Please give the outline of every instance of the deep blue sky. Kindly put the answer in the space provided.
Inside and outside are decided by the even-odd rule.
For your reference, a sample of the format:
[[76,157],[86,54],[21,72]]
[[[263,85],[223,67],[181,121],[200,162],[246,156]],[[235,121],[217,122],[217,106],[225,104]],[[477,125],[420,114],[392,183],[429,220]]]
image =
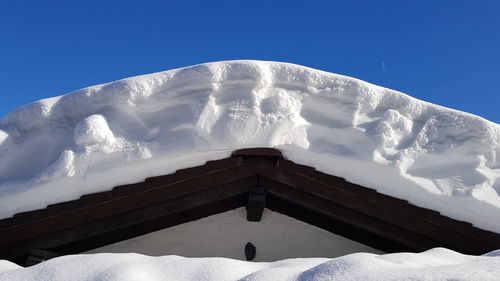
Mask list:
[[123,1],[43,1],[1,0],[0,8],[0,117],[19,106],[44,98],[67,93],[77,89],[122,78],[206,62],[235,59],[254,59],[291,62],[327,71],[351,76],[404,92],[420,99],[476,114],[500,124],[500,1],[437,1],[271,1]]

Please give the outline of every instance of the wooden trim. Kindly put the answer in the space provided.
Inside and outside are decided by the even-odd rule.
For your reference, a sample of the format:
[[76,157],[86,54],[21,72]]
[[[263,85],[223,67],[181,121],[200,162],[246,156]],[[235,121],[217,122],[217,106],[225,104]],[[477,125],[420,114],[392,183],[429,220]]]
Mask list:
[[470,224],[443,216],[437,212],[412,205],[405,201],[381,194],[372,189],[350,183],[341,178],[319,172],[313,168],[297,164],[283,158],[278,150],[265,148],[254,148],[235,151],[230,158],[208,162],[201,166],[179,170],[173,174],[150,178],[142,182],[116,187],[109,191],[85,195],[76,200],[51,205],[44,209],[18,214],[12,218],[0,220],[0,258],[20,262],[25,258],[30,249],[47,250],[63,254],[76,253],[120,241],[143,234],[242,206],[248,206],[249,189],[258,186],[266,195],[265,200],[259,200],[269,208],[387,252],[398,251],[419,251],[441,246],[469,254],[480,254],[500,248],[500,235],[474,227]]
[[264,187],[258,186],[254,186],[249,189],[248,194],[248,202],[246,206],[247,214],[247,220],[250,221],[257,222],[261,220],[263,212],[265,208],[266,202],[266,191]]

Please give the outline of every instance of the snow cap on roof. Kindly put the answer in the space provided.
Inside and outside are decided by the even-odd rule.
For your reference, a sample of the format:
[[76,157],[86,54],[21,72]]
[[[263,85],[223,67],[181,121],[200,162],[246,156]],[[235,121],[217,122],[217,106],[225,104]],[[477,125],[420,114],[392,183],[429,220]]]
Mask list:
[[125,79],[82,89],[66,95],[42,100],[15,110],[0,121],[0,217],[5,218],[19,212],[41,208],[53,203],[75,199],[84,194],[112,189],[116,185],[141,181],[148,177],[170,173],[178,169],[202,164],[207,161],[226,157],[235,149],[261,146],[278,148],[291,160],[346,179],[423,207],[431,208],[453,218],[467,221],[485,229],[500,232],[500,126],[474,115],[420,101],[402,93],[370,84],[356,79],[287,63],[255,61],[226,61],[199,65]]

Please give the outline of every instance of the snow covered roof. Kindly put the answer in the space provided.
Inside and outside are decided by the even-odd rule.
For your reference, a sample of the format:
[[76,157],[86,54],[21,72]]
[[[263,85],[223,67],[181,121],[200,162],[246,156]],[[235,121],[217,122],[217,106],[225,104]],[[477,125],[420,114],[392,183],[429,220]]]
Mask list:
[[[81,253],[195,220],[197,226],[201,223],[198,219],[245,206],[246,221],[259,223],[252,226],[261,225],[265,208],[302,221],[304,227],[307,223],[384,252],[421,251],[437,247],[445,247],[466,254],[483,254],[500,248],[500,235],[473,227],[471,224],[451,219],[431,210],[414,206],[403,200],[381,194],[371,189],[347,182],[343,179],[317,171],[311,167],[297,164],[283,158],[280,152],[271,148],[251,148],[236,151],[228,158],[208,162],[204,165],[179,170],[172,174],[149,178],[142,182],[118,186],[109,191],[84,195],[80,199],[53,204],[44,209],[17,214],[12,218],[0,220],[0,258],[29,265],[54,256]],[[208,254],[217,256],[221,253],[214,244],[210,244]],[[199,231],[203,241],[205,235],[215,235],[220,242],[221,235],[216,232]],[[306,250],[295,254],[289,253],[281,258],[304,257]],[[162,254],[180,254],[167,247],[159,249]],[[227,240],[235,239],[240,244],[243,236],[236,234]],[[265,254],[259,256],[260,261],[269,261]],[[322,252],[321,256],[332,257],[333,253],[326,254]],[[197,242],[184,242],[183,245],[192,245]],[[246,238],[255,240],[255,233]],[[337,250],[339,245],[332,241]],[[316,253],[309,257],[318,257]]]
[[346,178],[350,182],[373,188],[380,192],[473,224],[484,229],[500,233],[500,126],[477,116],[420,101],[404,94],[355,79],[286,63],[251,61],[227,61],[200,65],[135,77],[82,89],[66,95],[42,100],[13,111],[0,121],[0,217],[5,218],[21,212],[43,208],[50,204],[76,199],[85,194],[107,190],[117,185],[142,181],[149,177],[171,173],[178,169],[200,165],[209,160],[225,158],[235,149],[261,146],[278,148],[289,160],[314,167],[322,172]]

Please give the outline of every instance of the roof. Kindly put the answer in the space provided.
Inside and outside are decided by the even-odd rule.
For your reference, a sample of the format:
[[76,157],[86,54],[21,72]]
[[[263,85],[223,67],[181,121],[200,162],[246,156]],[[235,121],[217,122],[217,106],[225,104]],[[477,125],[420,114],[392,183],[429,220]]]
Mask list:
[[142,182],[115,187],[109,191],[85,195],[78,199],[51,205],[44,209],[22,213],[0,221],[0,258],[23,263],[29,252],[34,249],[65,254],[77,253],[182,223],[243,206],[247,206],[247,219],[258,221],[263,208],[268,208],[362,243],[387,252],[409,251],[421,251],[436,247],[443,247],[471,254],[481,254],[500,248],[500,235],[477,228],[468,223],[451,219],[431,210],[415,206],[405,201],[379,193],[375,190],[351,183],[342,178],[320,172],[311,167],[297,164],[283,157],[279,150],[266,148],[249,148],[235,151],[231,157],[208,162],[200,166],[179,170],[172,174],[149,178]]
[[114,186],[142,181],[148,178],[172,173],[179,169],[203,165],[206,161],[227,158],[233,150],[251,147],[273,147],[280,150],[290,161],[312,167],[324,173],[342,177],[349,181],[439,212],[455,219],[469,222],[480,228],[500,233],[498,218],[500,211],[500,126],[477,116],[421,101],[399,92],[374,85],[357,79],[287,63],[256,61],[227,61],[198,65],[130,78],[86,88],[61,96],[38,101],[13,111],[0,121],[0,218],[7,218],[17,213],[44,208],[51,204],[77,199],[83,195],[110,190]]

